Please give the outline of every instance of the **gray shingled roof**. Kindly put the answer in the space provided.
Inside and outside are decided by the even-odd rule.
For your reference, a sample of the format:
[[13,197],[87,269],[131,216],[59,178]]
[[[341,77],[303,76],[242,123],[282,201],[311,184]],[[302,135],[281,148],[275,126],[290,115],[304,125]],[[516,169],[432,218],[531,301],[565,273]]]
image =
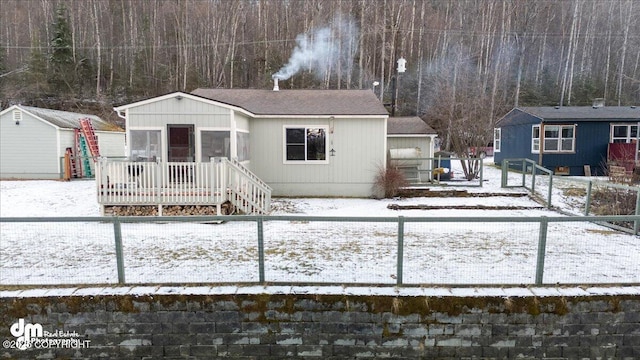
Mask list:
[[432,134],[434,135],[438,133],[421,119],[422,118],[416,117],[390,117],[387,122],[387,134],[392,135],[400,135],[423,134]]
[[85,118],[90,118],[95,131],[124,131],[118,127],[103,120],[99,117],[94,115],[77,113],[64,111],[40,108],[22,105],[18,105],[17,107],[58,127],[68,129],[80,129],[80,124],[79,120]]
[[277,91],[253,89],[208,89],[200,88],[195,90],[191,94],[241,108],[255,115],[389,115],[386,109],[371,90],[283,90]]
[[517,109],[545,120],[586,120],[636,120],[640,121],[640,108],[636,107],[617,107],[607,106],[595,108],[590,106],[568,106],[564,107],[520,107]]

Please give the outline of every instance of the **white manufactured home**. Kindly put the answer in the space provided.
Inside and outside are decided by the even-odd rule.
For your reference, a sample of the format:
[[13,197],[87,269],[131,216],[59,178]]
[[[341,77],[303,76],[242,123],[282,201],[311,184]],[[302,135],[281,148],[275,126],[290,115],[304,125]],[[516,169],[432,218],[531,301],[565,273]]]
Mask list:
[[125,134],[123,130],[93,115],[47,109],[20,105],[14,105],[0,112],[0,178],[7,179],[59,179],[63,177],[64,168],[63,159],[67,148],[75,148],[76,142],[75,132],[81,128],[80,119],[89,119],[94,129],[101,155],[112,157],[124,157]]
[[376,173],[385,166],[387,153],[386,138],[388,112],[373,93],[367,90],[284,90],[280,91],[241,89],[198,89],[190,93],[178,92],[114,108],[126,120],[128,162],[106,160],[101,167],[102,174],[98,180],[99,201],[103,206],[132,204],[159,205],[216,205],[228,201],[247,214],[268,212],[270,196],[331,196],[370,197]]

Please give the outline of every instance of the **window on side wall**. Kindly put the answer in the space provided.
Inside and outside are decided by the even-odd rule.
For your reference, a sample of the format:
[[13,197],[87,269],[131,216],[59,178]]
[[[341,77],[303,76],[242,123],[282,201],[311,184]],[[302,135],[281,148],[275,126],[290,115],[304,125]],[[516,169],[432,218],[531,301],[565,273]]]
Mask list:
[[540,125],[534,125],[532,129],[532,138],[531,149],[532,153],[539,153],[540,151]]
[[[575,152],[575,125],[544,125],[544,136],[543,151],[546,153],[552,153]],[[534,125],[532,133],[532,153],[539,153],[540,149],[540,125]]]
[[250,160],[250,147],[249,149],[250,142],[249,140],[250,134],[245,132],[237,132],[237,153],[238,161],[246,161]]
[[285,163],[327,163],[326,144],[326,139],[327,129],[324,127],[285,127],[285,150],[284,148]]
[[611,124],[611,143],[631,143],[638,140],[638,124]]
[[501,128],[494,128],[494,139],[493,143],[494,148],[494,152],[500,152],[501,148]]

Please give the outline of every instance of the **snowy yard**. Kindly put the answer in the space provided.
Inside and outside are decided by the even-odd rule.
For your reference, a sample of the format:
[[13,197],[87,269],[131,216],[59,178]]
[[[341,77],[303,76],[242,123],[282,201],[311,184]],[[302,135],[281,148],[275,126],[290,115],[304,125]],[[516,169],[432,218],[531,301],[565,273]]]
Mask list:
[[[539,231],[539,222],[493,222],[492,217],[561,217],[527,197],[494,196],[490,197],[425,197],[377,200],[371,199],[318,199],[312,198],[274,199],[272,215],[333,217],[436,218],[487,218],[480,222],[405,222],[404,227],[403,283],[441,285],[534,284]],[[396,284],[398,222],[374,222],[279,219],[264,221],[265,278],[267,282],[355,284]],[[157,283],[245,283],[258,281],[258,243],[256,222],[231,221],[221,224],[179,223],[123,223],[122,229],[126,282],[132,284]],[[116,284],[117,279],[113,224],[87,221],[72,223],[0,223],[0,285],[87,284]],[[580,284],[640,283],[640,238],[586,222],[550,222],[547,242],[544,284]],[[99,217],[99,213],[93,181],[0,181],[0,217]],[[442,206],[471,205],[520,207],[514,210],[443,209],[435,210],[391,210],[389,204]],[[524,189],[500,189],[500,170],[486,165],[484,187],[464,189],[471,192],[514,193]]]

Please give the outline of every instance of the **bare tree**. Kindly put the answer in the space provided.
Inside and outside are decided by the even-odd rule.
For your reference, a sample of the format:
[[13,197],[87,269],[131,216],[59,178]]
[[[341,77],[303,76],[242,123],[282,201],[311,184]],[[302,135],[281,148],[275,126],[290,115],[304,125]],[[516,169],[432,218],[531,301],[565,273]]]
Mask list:
[[[45,87],[24,83],[24,76],[38,77],[43,65],[47,73],[56,7],[63,5],[68,9],[72,35],[72,55],[75,63],[85,65],[92,75],[81,78],[84,97],[102,96],[108,109],[113,103],[180,90],[188,91],[199,86],[224,87],[267,87],[271,75],[284,65],[296,44],[296,35],[329,24],[338,13],[344,19],[353,15],[361,31],[355,41],[340,43],[340,54],[355,54],[352,62],[332,62],[333,72],[324,73],[324,81],[317,80],[312,70],[300,72],[283,85],[293,88],[369,88],[375,79],[382,84],[375,94],[387,97],[397,58],[402,55],[411,67],[403,79],[402,90],[412,94],[399,96],[416,102],[403,108],[406,114],[430,112],[429,68],[450,62],[452,49],[457,48],[465,54],[465,68],[458,67],[455,91],[457,97],[470,76],[489,111],[481,121],[488,128],[505,107],[556,103],[559,96],[563,104],[585,103],[589,97],[597,94],[621,105],[638,102],[638,86],[628,78],[637,79],[640,65],[640,44],[636,35],[640,32],[640,7],[631,0],[601,2],[580,0],[554,1],[520,0],[385,0],[374,3],[363,0],[326,1],[318,0],[290,1],[253,0],[91,0],[3,0],[0,15],[0,38],[5,69],[2,84],[4,96],[13,96],[17,103],[44,97]],[[42,55],[45,61],[19,72],[35,54]]]

